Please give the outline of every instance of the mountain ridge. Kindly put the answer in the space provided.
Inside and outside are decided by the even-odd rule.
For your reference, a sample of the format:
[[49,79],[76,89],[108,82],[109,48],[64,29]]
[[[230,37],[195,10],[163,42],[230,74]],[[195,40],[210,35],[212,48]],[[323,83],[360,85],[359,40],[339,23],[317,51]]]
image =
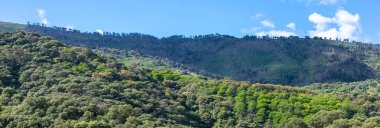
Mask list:
[[98,33],[82,33],[77,30],[67,30],[67,28],[55,27],[50,27],[35,25],[25,25],[25,31],[38,33],[47,36],[51,36],[67,44],[75,46],[83,46],[93,48],[104,47],[122,49],[127,51],[132,50],[141,54],[145,55],[162,57],[182,64],[199,71],[203,70],[215,74],[214,76],[220,76],[241,81],[249,81],[253,83],[269,83],[291,85],[305,85],[313,83],[336,82],[347,82],[360,81],[368,79],[378,78],[380,71],[380,62],[376,61],[380,58],[379,45],[367,44],[353,41],[353,42],[334,40],[329,40],[317,37],[311,38],[310,37],[300,38],[295,36],[287,37],[277,37],[273,38],[267,37],[246,36],[241,38],[237,38],[232,36],[215,34],[191,37],[177,36],[165,37],[160,39],[153,36],[136,33],[112,33],[106,32],[102,35]]

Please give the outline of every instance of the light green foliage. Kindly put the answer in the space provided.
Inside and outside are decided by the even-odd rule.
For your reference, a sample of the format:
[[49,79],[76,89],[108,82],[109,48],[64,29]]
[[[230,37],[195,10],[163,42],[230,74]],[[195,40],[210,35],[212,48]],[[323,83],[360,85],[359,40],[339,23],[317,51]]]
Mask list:
[[81,62],[78,66],[73,66],[72,69],[74,71],[84,73],[88,71],[90,71],[90,69],[88,65],[84,63]]

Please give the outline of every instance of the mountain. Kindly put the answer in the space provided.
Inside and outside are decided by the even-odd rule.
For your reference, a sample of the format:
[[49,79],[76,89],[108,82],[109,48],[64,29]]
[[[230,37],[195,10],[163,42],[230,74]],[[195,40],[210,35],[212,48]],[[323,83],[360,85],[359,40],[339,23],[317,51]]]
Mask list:
[[[380,64],[378,60],[380,59],[380,45],[375,45],[345,40],[341,41],[337,39],[324,39],[316,37],[312,38],[307,37],[301,38],[295,36],[289,37],[266,37],[246,36],[241,38],[237,38],[232,36],[215,34],[190,37],[178,36],[174,36],[163,38],[158,38],[148,35],[136,33],[115,33],[105,32],[104,34],[83,32],[59,27],[48,27],[36,24],[32,25],[28,24],[14,29],[24,28],[24,31],[37,33],[46,36],[51,36],[69,45],[78,46],[82,46],[96,49],[103,48],[107,48],[120,49],[126,51],[132,51],[142,55],[169,59],[171,61],[182,65],[199,74],[219,79],[227,78],[242,81],[248,81],[252,83],[268,83],[288,85],[305,85],[313,83],[353,82],[376,78],[380,78]],[[7,28],[12,28],[13,24],[9,24]]]
[[[103,48],[93,49],[93,50],[102,54],[110,57],[114,57],[116,59],[120,62],[127,66],[132,67],[150,69],[161,69],[165,70],[167,69],[182,73],[183,74],[191,75],[193,76],[206,77],[208,76],[200,75],[198,74],[198,70],[196,69],[191,68],[179,63],[172,61],[171,61],[166,58],[162,58],[155,56],[142,55],[138,53],[132,51],[128,51],[119,49],[106,48],[102,47]],[[206,73],[207,75],[211,75],[211,73]]]
[[25,30],[25,27],[27,26],[20,24],[19,24],[8,22],[1,22],[0,20],[0,31],[5,32],[14,32],[20,30]]
[[[379,100],[377,93],[350,93],[342,94],[338,91],[324,92],[319,85],[313,85],[302,88],[267,84],[250,84],[246,82],[238,82],[230,80],[218,80],[186,75],[167,69],[153,70],[145,69],[138,66],[126,66],[114,59],[86,48],[72,47],[48,37],[41,36],[33,33],[16,32],[10,33],[0,33],[0,127],[63,127],[67,128],[76,127],[100,128],[115,127],[252,127],[380,127]],[[369,80],[348,85],[368,85],[379,84],[377,80]]]

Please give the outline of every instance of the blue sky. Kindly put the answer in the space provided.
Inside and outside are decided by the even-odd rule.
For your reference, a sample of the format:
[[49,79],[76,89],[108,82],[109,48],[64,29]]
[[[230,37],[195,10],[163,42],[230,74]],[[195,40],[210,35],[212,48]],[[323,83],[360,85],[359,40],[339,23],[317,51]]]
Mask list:
[[162,37],[173,35],[182,35],[189,36],[215,33],[226,34],[240,37],[246,35],[260,35],[283,36],[295,35],[302,36],[321,36],[331,38],[348,38],[366,42],[380,43],[380,1],[378,0],[266,0],[106,0],[67,0],[63,1],[41,0],[2,0],[0,6],[0,21],[4,21],[20,23],[33,22],[45,22],[50,26],[57,26],[70,27],[84,31],[94,31],[98,30],[114,32],[137,32]]

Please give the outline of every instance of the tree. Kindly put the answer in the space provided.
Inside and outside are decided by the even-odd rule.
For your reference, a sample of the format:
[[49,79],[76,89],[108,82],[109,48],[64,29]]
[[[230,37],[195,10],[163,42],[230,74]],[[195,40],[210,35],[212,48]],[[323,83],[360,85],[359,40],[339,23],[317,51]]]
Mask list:
[[297,118],[294,118],[292,119],[288,122],[286,124],[286,128],[307,128],[309,127],[308,124],[301,119]]
[[241,91],[238,91],[238,95],[235,98],[235,103],[234,110],[237,116],[244,116],[244,115],[246,112],[247,107],[246,102],[246,94],[244,89],[238,89]]
[[326,111],[322,110],[315,114],[308,122],[309,123],[311,127],[317,128],[326,127],[333,123],[335,121],[333,120],[343,119],[347,117],[345,113],[339,110],[333,111]]
[[264,123],[266,119],[266,109],[264,108],[260,108],[262,109],[259,109],[254,118],[254,122],[255,122],[257,126],[263,126]]
[[124,123],[129,116],[136,116],[140,114],[141,113],[140,109],[136,108],[134,108],[130,105],[126,104],[128,105],[117,105],[113,106],[109,109],[107,114],[107,118],[109,118],[111,123],[116,124],[120,124]]
[[90,70],[89,66],[85,63],[81,62],[78,66],[73,66],[72,69],[74,71],[81,72],[79,73],[84,73],[88,71],[90,71]]
[[353,121],[348,119],[337,119],[339,120],[335,120],[332,122],[334,123],[326,127],[329,128],[351,128],[353,125]]

